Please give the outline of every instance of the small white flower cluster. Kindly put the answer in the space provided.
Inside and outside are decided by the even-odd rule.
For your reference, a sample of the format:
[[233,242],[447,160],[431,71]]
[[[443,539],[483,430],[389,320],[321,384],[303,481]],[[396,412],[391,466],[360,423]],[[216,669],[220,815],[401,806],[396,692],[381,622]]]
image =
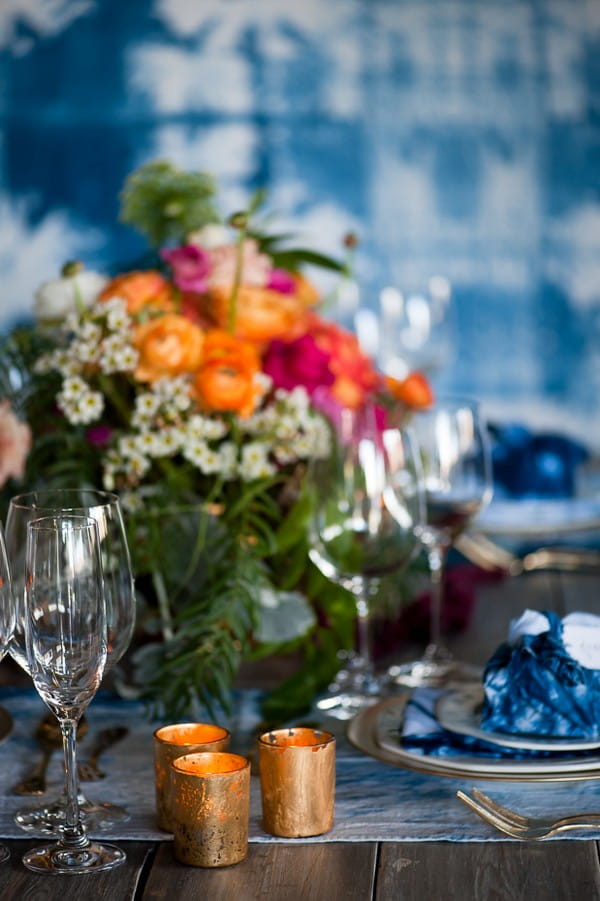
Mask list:
[[96,303],[85,314],[71,313],[65,317],[63,330],[69,337],[68,345],[44,355],[38,360],[34,370],[39,373],[58,371],[63,377],[62,387],[57,396],[57,405],[72,425],[89,424],[99,419],[105,409],[105,399],[103,393],[92,389],[85,376],[90,365],[101,373],[108,374],[134,371],[139,356],[130,339],[131,320],[126,311],[126,302],[116,297],[104,303]]
[[206,476],[215,475],[226,481],[238,478],[245,482],[274,475],[280,466],[311,457],[325,455],[329,449],[329,432],[323,420],[311,409],[308,395],[302,387],[291,392],[277,391],[274,400],[248,419],[238,419],[236,429],[240,442],[236,444],[225,420],[217,417],[204,415],[194,410],[184,376],[176,379],[161,379],[137,396],[131,423],[135,430],[121,437],[116,448],[108,452],[105,459],[104,482],[106,488],[111,491],[120,479],[132,487],[139,484],[151,467],[153,459],[181,456]]

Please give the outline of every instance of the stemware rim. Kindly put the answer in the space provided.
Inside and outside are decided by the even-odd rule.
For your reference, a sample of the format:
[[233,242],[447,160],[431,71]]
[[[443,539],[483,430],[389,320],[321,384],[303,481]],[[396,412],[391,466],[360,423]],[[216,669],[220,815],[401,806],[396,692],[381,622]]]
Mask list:
[[[53,488],[49,489],[34,489],[14,495],[8,504],[14,508],[47,511],[60,509],[66,512],[71,510],[90,509],[101,506],[120,505],[120,497],[115,493],[101,489],[89,488]],[[58,506],[46,503],[39,504],[26,502],[25,498],[32,498],[38,495],[58,493],[68,495],[74,496],[85,492],[98,497],[99,502],[90,504],[74,503],[69,506],[62,505]]]

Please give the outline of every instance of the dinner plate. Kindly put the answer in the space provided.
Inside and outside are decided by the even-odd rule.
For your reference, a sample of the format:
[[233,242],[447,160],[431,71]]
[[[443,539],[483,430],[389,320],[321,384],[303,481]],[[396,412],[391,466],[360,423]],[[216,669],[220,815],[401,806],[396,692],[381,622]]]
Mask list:
[[473,524],[476,529],[491,535],[530,538],[545,536],[555,537],[566,533],[592,531],[600,528],[600,495],[561,500],[549,499],[502,499],[494,500],[478,515]]
[[428,755],[423,755],[403,748],[399,740],[404,708],[411,694],[406,693],[385,699],[357,713],[347,726],[347,738],[357,748],[375,759],[424,774],[463,779],[528,782],[570,781],[600,778],[600,755],[589,756],[585,761],[564,759],[554,764],[554,768],[547,768],[537,761],[482,760],[475,757],[438,758]]
[[600,749],[600,739],[591,740],[528,736],[493,732],[481,728],[481,713],[484,697],[483,686],[469,685],[443,694],[436,705],[436,716],[441,726],[454,733],[471,736],[494,744],[517,749],[560,752]]

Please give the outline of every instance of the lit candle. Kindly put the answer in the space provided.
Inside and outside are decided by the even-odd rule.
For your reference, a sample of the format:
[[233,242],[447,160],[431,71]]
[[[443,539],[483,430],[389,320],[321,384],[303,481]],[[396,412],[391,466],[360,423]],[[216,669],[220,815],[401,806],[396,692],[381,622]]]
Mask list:
[[203,723],[179,723],[158,728],[153,734],[154,744],[155,781],[157,825],[164,830],[172,833],[171,803],[170,764],[177,758],[190,753],[213,751],[218,752],[225,751],[229,746],[230,734],[227,729],[216,725]]
[[295,727],[263,733],[258,740],[261,791],[264,829],[271,834],[284,837],[294,837],[318,835],[328,831],[333,826],[335,785],[335,738],[331,733],[304,727]]
[[173,849],[176,859],[185,864],[202,867],[221,867],[238,863],[247,856],[250,790],[250,762],[244,757],[229,753],[205,753],[188,754],[173,761],[170,768],[172,797]]

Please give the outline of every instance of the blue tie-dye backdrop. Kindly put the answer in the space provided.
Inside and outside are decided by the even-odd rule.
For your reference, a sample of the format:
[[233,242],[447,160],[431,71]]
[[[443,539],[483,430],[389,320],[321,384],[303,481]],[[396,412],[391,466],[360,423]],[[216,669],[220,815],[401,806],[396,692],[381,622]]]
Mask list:
[[479,394],[493,415],[562,427],[600,446],[600,4],[594,0],[235,0],[0,0],[1,133],[0,208],[0,327],[32,310],[32,295],[39,281],[54,277],[65,259],[80,257],[92,269],[134,259],[141,248],[135,235],[117,223],[118,192],[128,171],[151,159],[165,156],[183,167],[213,170],[222,180],[224,212],[241,206],[258,183],[270,187],[270,207],[312,246],[337,253],[343,234],[352,228],[362,237],[358,263],[362,304],[373,306],[380,264],[393,265],[397,286],[408,289],[440,273],[452,282],[458,337],[453,362],[437,377],[441,386]]

